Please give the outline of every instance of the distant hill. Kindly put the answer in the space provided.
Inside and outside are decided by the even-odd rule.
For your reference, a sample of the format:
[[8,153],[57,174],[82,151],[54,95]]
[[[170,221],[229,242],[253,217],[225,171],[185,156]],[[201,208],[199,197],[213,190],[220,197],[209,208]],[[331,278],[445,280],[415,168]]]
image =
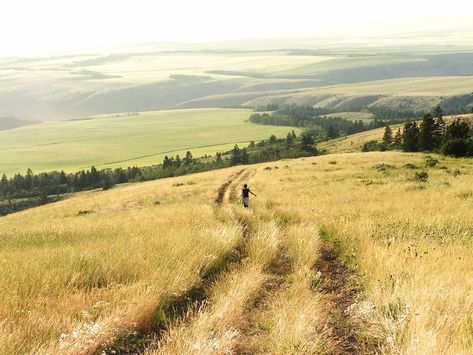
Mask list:
[[0,131],[8,130],[20,127],[34,124],[39,122],[33,121],[25,120],[9,117],[0,117]]

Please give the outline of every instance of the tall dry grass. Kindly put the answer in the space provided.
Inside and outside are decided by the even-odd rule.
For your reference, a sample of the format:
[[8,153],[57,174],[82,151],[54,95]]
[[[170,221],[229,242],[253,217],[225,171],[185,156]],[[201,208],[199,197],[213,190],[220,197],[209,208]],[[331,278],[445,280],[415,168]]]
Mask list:
[[[165,180],[116,188],[106,192],[83,193],[69,200],[0,218],[0,354],[39,353],[87,353],[93,351],[98,345],[112,341],[119,334],[145,329],[162,316],[162,310],[172,301],[200,282],[206,271],[220,266],[226,257],[241,241],[240,226],[231,220],[224,220],[224,211],[215,212],[213,204],[214,193],[229,172],[220,172],[212,176]],[[175,183],[183,181],[183,187]]]
[[327,305],[316,286],[320,277],[314,269],[314,265],[320,256],[320,241],[317,229],[313,225],[295,224],[287,228],[283,244],[291,269],[286,278],[284,286],[267,300],[267,305],[253,318],[259,331],[255,332],[253,341],[259,353],[278,354],[304,354],[327,353],[335,349],[327,324]]
[[266,269],[269,264],[276,256],[279,244],[279,229],[274,223],[262,223],[253,221],[255,230],[251,233],[245,247],[246,257],[241,264],[236,265],[215,282],[211,290],[207,304],[193,314],[188,315],[189,321],[183,321],[171,326],[164,338],[155,345],[151,345],[145,352],[151,354],[217,354],[232,353],[241,335],[240,330],[245,321],[245,312],[261,291],[263,284],[269,279]]
[[[50,352],[76,352],[94,349],[96,344],[113,340],[116,333],[147,327],[170,300],[201,281],[204,272],[219,263],[241,240],[241,220],[245,218],[253,230],[272,224],[282,228],[278,242],[291,255],[292,269],[286,277],[286,286],[269,298],[261,319],[264,329],[261,339],[261,348],[273,353],[289,352],[293,349],[323,349],[324,343],[317,337],[323,333],[323,300],[308,283],[315,276],[308,266],[318,253],[318,238],[309,238],[308,226],[314,226],[324,238],[339,240],[342,261],[357,272],[365,290],[346,312],[360,328],[359,338],[370,350],[373,343],[379,343],[378,352],[408,354],[469,354],[473,346],[473,268],[473,214],[472,161],[433,156],[440,161],[434,166],[427,165],[424,154],[378,153],[331,155],[257,165],[250,184],[259,197],[252,199],[252,212],[212,207],[217,188],[236,169],[122,187],[106,192],[82,194],[72,199],[0,219],[0,353]],[[266,278],[266,269],[245,262],[221,279],[212,291],[207,306],[194,314],[195,321],[172,331],[205,344],[212,344],[209,334],[217,334],[222,348],[231,347],[239,333],[239,322],[254,310],[249,305]],[[256,245],[252,255],[259,260],[268,254]],[[195,342],[182,340],[174,348],[190,349]],[[217,313],[230,320],[220,329]],[[415,175],[422,171],[429,173],[426,183]],[[236,301],[228,303],[224,295]],[[160,346],[174,343],[169,339]],[[337,346],[326,341],[325,347]]]
[[[473,261],[473,191],[472,187],[473,163],[472,159],[456,159],[434,156],[440,162],[435,166],[429,167],[423,154],[377,153],[336,155],[274,163],[271,170],[260,170],[253,184],[258,187],[259,195],[272,196],[271,206],[281,218],[299,222],[315,223],[326,237],[341,240],[342,260],[359,274],[367,293],[348,309],[352,319],[365,329],[359,337],[368,344],[379,342],[383,345],[377,350],[384,353],[419,354],[469,354],[473,348],[473,270],[470,266]],[[427,183],[415,178],[418,171],[428,172]]]

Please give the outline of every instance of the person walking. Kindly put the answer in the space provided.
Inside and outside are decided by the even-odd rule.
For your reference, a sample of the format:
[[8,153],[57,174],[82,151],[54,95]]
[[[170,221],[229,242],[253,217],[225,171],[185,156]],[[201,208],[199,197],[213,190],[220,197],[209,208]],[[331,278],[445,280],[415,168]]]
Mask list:
[[256,196],[250,189],[247,184],[244,184],[241,195],[243,204],[244,207],[247,208],[249,207],[249,195],[251,194],[256,197]]

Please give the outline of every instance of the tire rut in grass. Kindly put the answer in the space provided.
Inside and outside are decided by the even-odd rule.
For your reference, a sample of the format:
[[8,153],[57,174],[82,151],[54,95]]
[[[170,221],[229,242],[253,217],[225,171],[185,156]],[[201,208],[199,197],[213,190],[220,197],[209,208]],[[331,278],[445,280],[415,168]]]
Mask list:
[[217,205],[222,205],[224,202],[226,193],[229,187],[234,181],[236,179],[246,170],[244,169],[241,170],[231,175],[226,182],[225,182],[218,188],[217,195],[214,201]]
[[260,331],[258,323],[258,317],[267,310],[273,298],[286,287],[287,281],[287,276],[291,271],[292,268],[291,261],[286,252],[285,248],[280,247],[276,257],[269,266],[267,271],[269,275],[268,279],[264,284],[259,295],[254,301],[252,307],[246,311],[245,318],[245,325],[240,329],[241,335],[237,345],[234,350],[234,354],[246,355],[262,353],[255,340],[258,336]]
[[331,243],[325,242],[322,247],[321,255],[315,266],[316,272],[320,272],[320,281],[317,288],[323,293],[329,305],[330,312],[328,325],[331,329],[331,334],[335,344],[337,344],[334,354],[357,354],[367,349],[357,336],[360,330],[353,323],[347,311],[350,306],[357,302],[358,297],[361,291],[361,286],[357,280],[356,273],[343,263],[340,259],[338,249]]
[[[242,229],[242,241],[234,248],[218,263],[214,266],[212,266],[202,275],[201,282],[185,292],[184,294],[178,296],[162,309],[159,310],[154,317],[156,320],[149,329],[141,331],[135,331],[120,335],[113,343],[108,345],[99,347],[95,352],[97,354],[136,354],[143,353],[148,346],[153,342],[162,338],[169,326],[169,320],[174,319],[182,319],[193,309],[197,309],[203,306],[208,297],[208,290],[218,278],[222,274],[241,262],[245,258],[246,254],[244,245],[249,236],[250,231],[248,225],[239,221]],[[230,185],[244,173],[245,168],[231,175],[226,182],[221,185],[218,189],[215,202],[219,207],[225,202],[225,196]]]

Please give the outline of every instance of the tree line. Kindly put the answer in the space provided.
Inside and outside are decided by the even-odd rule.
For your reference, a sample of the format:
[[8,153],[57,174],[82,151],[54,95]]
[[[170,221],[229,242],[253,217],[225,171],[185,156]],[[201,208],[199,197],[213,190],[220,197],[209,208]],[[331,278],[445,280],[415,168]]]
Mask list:
[[364,144],[362,151],[399,149],[408,152],[438,152],[447,155],[457,157],[473,156],[473,133],[468,122],[456,119],[447,124],[443,118],[443,112],[440,107],[436,107],[432,112],[423,116],[422,120],[419,124],[415,121],[409,121],[405,123],[402,129],[400,127],[394,134],[390,126],[386,126],[381,142],[371,141]]
[[9,179],[4,173],[0,180],[0,200],[8,200],[9,204],[0,204],[0,215],[14,211],[11,206],[12,200],[16,200],[19,206],[31,207],[32,203],[23,200],[28,199],[35,199],[34,205],[45,203],[51,200],[51,195],[55,197],[69,193],[100,188],[106,190],[117,184],[151,180],[206,171],[244,164],[250,164],[278,160],[284,158],[293,158],[316,155],[317,151],[314,138],[310,133],[306,132],[299,136],[293,131],[283,138],[278,138],[273,134],[268,139],[257,142],[252,141],[245,147],[234,146],[232,150],[224,152],[218,152],[213,156],[206,155],[200,158],[194,158],[189,150],[182,159],[179,155],[173,156],[165,156],[161,164],[146,167],[110,168],[99,170],[93,166],[89,169],[68,173],[61,171],[34,174],[32,170],[28,169],[25,175],[16,174]]
[[268,125],[288,126],[304,128],[309,131],[320,140],[327,139],[331,139],[346,135],[357,133],[385,126],[386,125],[398,123],[407,120],[402,116],[388,120],[380,120],[376,118],[367,123],[361,120],[353,121],[338,117],[333,117],[327,118],[322,115],[327,114],[327,110],[307,105],[300,106],[296,105],[285,105],[277,108],[277,110],[270,113],[254,113],[249,118],[249,122],[257,124]]

